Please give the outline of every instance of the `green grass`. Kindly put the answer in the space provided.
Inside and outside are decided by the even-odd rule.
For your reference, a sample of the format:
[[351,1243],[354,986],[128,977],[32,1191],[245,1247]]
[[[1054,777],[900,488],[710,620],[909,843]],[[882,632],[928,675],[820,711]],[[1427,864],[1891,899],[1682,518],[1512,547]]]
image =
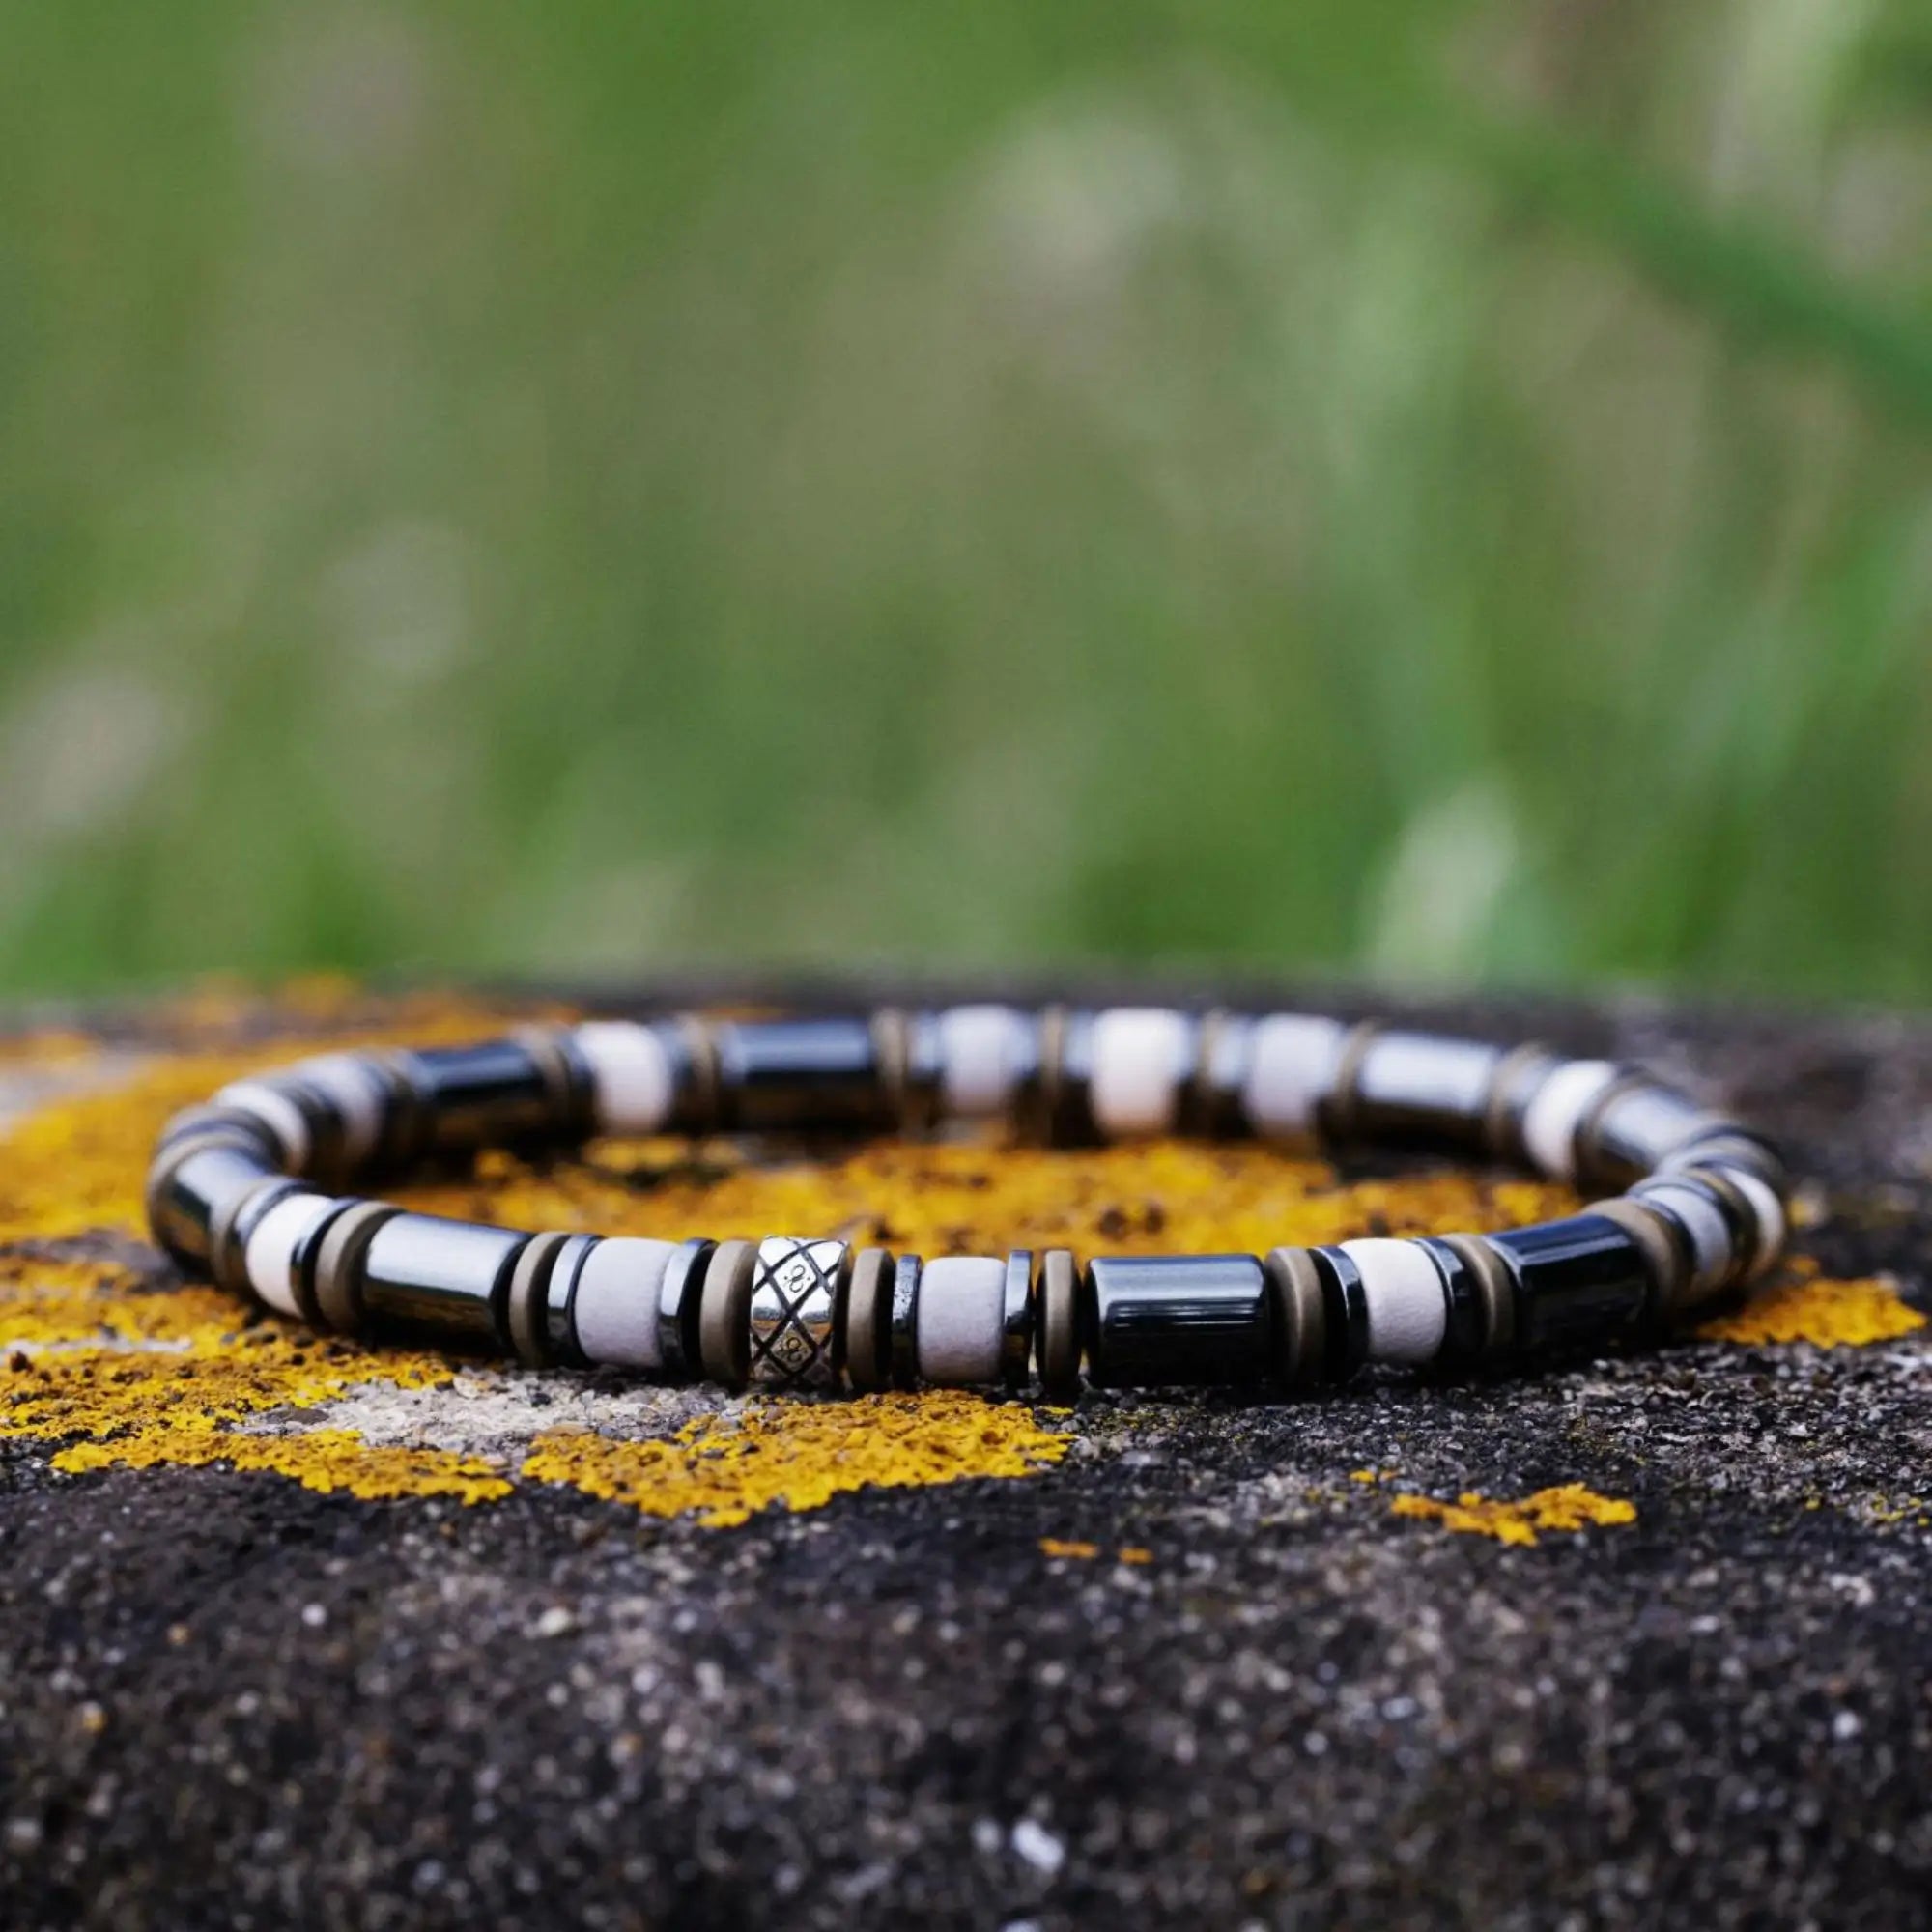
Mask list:
[[1247,967],[1918,999],[1932,987],[1932,72],[1910,8],[1133,5],[284,8],[0,3],[11,56],[0,75],[0,988],[19,993],[154,983],[211,970],[639,971],[669,960],[1222,960]]

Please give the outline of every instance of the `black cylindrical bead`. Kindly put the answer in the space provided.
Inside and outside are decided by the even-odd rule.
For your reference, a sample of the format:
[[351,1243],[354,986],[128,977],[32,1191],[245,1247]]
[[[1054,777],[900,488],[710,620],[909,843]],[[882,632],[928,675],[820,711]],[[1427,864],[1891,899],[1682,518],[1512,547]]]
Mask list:
[[526,1044],[509,1037],[469,1046],[419,1050],[407,1055],[416,1089],[429,1106],[432,1147],[465,1149],[537,1139],[554,1130],[553,1086],[546,1067]]
[[1250,1254],[1203,1256],[1097,1258],[1089,1264],[1082,1281],[1082,1323],[1091,1378],[1098,1387],[1137,1387],[1249,1382],[1259,1379],[1269,1366],[1271,1311],[1262,1262]]
[[1351,1378],[1367,1362],[1370,1337],[1367,1296],[1360,1267],[1340,1246],[1323,1246],[1308,1250],[1321,1277],[1324,1322],[1324,1378],[1337,1383]]
[[362,1262],[361,1299],[365,1313],[378,1321],[427,1328],[445,1338],[509,1345],[505,1305],[511,1272],[530,1236],[510,1230],[406,1212],[380,1227]]
[[1707,1109],[1690,1095],[1639,1076],[1619,1083],[1596,1108],[1578,1137],[1585,1171],[1601,1179],[1622,1186],[1652,1172],[1674,1150],[1718,1124]]
[[1588,1214],[1489,1236],[1489,1244],[1505,1257],[1516,1279],[1517,1340],[1526,1348],[1601,1342],[1625,1331],[1641,1317],[1650,1290],[1650,1274],[1641,1246],[1628,1230],[1604,1215]]
[[1503,1053],[1498,1048],[1479,1042],[1416,1032],[1382,1031],[1368,1040],[1356,1070],[1348,1125],[1352,1136],[1370,1140],[1477,1145],[1486,1137],[1492,1088]]
[[875,1037],[868,1019],[852,1017],[722,1022],[714,1033],[722,1104],[726,1123],[746,1132],[810,1129],[871,1130],[887,1125],[887,1099]]
[[147,1201],[150,1227],[158,1244],[185,1265],[206,1267],[212,1257],[213,1228],[219,1211],[275,1174],[272,1157],[261,1138],[224,1129],[192,1144],[177,1142],[172,1150],[163,1151],[150,1177]]
[[1037,1268],[1035,1253],[1029,1250],[1013,1250],[1007,1258],[1004,1295],[1001,1362],[1003,1379],[1009,1390],[1023,1388],[1030,1378],[1037,1318]]

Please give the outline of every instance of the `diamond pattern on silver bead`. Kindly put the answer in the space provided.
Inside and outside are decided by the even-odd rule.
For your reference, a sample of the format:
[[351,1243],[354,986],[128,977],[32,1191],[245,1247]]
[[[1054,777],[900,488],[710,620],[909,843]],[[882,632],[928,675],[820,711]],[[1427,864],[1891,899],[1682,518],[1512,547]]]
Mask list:
[[838,1283],[849,1254],[847,1244],[839,1240],[768,1236],[759,1243],[751,1302],[750,1375],[753,1383],[781,1388],[826,1387],[834,1381],[834,1324]]

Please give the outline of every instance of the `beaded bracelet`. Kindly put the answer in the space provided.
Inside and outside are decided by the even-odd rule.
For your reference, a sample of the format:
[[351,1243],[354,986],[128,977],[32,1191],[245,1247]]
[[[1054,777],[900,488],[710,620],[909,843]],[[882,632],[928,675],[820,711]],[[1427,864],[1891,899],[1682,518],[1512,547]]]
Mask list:
[[[1773,1266],[1786,1241],[1788,1179],[1776,1150],[1744,1125],[1633,1069],[1407,1030],[1304,1015],[976,1006],[855,1017],[700,1018],[533,1027],[474,1047],[331,1054],[232,1085],[168,1122],[148,1179],[147,1208],[156,1238],[185,1266],[320,1330],[393,1329],[509,1351],[530,1365],[594,1366],[773,1388],[1028,1385],[1065,1399],[1087,1378],[1097,1386],[1342,1382],[1368,1363],[1458,1365],[1560,1346],[1592,1346],[1661,1324]],[[665,1240],[515,1231],[433,1217],[335,1191],[359,1173],[398,1170],[434,1153],[609,1135],[831,1129],[931,1134],[951,1123],[1004,1122],[1019,1136],[1059,1145],[1169,1133],[1436,1146],[1527,1163],[1553,1179],[1627,1190],[1573,1217],[1492,1235],[1365,1239],[1255,1255],[1094,1258],[1082,1270],[1068,1250],[923,1259],[829,1238]]]

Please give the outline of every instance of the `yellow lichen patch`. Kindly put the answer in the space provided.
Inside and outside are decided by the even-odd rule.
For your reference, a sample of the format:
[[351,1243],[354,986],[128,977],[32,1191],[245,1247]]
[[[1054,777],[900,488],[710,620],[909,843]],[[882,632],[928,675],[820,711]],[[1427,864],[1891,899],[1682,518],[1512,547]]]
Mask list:
[[1492,1229],[1574,1210],[1576,1198],[1561,1188],[1445,1171],[1343,1186],[1323,1161],[1289,1157],[1263,1145],[1208,1146],[1167,1142],[1075,1151],[1007,1149],[989,1143],[933,1146],[883,1140],[821,1161],[753,1165],[729,1143],[599,1142],[581,1160],[539,1168],[501,1154],[485,1157],[472,1178],[409,1192],[411,1202],[431,1211],[498,1219],[522,1226],[590,1228],[634,1235],[748,1236],[786,1231],[830,1235],[932,1255],[1066,1245],[1091,1253],[1264,1252],[1277,1244],[1323,1244],[1380,1229],[1397,1234]]
[[562,1483],[662,1518],[693,1513],[707,1526],[732,1526],[775,1502],[795,1510],[818,1507],[835,1495],[868,1487],[909,1487],[977,1478],[1023,1477],[1061,1459],[1070,1439],[1040,1428],[1029,1409],[950,1391],[915,1396],[890,1395],[821,1404],[755,1404],[734,1413],[697,1417],[666,1440],[623,1441],[582,1431],[550,1432],[533,1441],[521,1472],[532,1480]]
[[1092,1542],[1046,1537],[1039,1539],[1039,1548],[1042,1553],[1051,1559],[1088,1561],[1097,1558],[1100,1553],[1100,1546]]
[[306,1053],[347,1045],[410,1042],[420,1045],[472,1039],[491,1032],[491,1017],[474,1007],[423,1003],[411,1023],[378,1033],[322,1037],[168,1056],[148,1063],[119,1085],[39,1107],[0,1133],[0,1242],[60,1239],[99,1229],[137,1234],[142,1225],[144,1181],[155,1140],[171,1114],[209,1097],[223,1084],[245,1074],[287,1064]]
[[1812,1268],[1802,1264],[1737,1310],[1702,1324],[1697,1332],[1704,1339],[1754,1346],[1804,1343],[1823,1348],[1857,1346],[1896,1339],[1925,1327],[1926,1316],[1905,1303],[1894,1285],[1885,1279],[1834,1280],[1818,1276]]
[[1536,1546],[1540,1532],[1574,1532],[1587,1527],[1627,1524],[1635,1520],[1636,1511],[1630,1501],[1601,1496],[1577,1482],[1545,1490],[1519,1500],[1492,1500],[1469,1491],[1449,1502],[1412,1494],[1398,1495],[1390,1504],[1393,1515],[1435,1521],[1451,1531],[1486,1536],[1508,1545]]
[[224,1463],[242,1470],[272,1471],[324,1493],[341,1492],[366,1499],[450,1496],[466,1505],[499,1499],[511,1492],[511,1484],[482,1460],[437,1449],[368,1444],[353,1430],[318,1429],[297,1436],[249,1435],[223,1429],[155,1424],[106,1442],[81,1442],[56,1454],[53,1466],[70,1473],[107,1467],[202,1466]]

